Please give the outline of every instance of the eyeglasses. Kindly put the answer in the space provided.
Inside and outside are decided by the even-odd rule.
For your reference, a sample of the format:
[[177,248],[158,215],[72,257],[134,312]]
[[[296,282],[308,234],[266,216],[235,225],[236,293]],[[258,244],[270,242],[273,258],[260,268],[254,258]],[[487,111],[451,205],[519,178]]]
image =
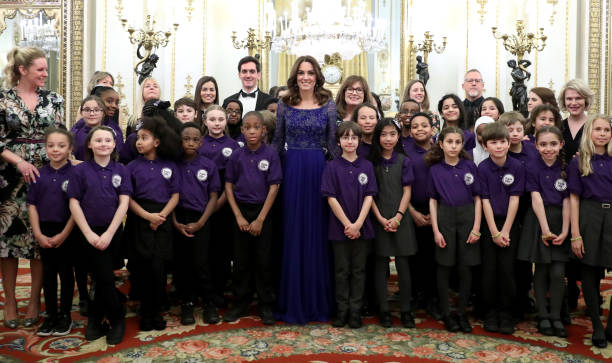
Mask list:
[[483,80],[481,79],[465,79],[464,82],[467,83],[483,83]]
[[103,111],[103,109],[97,108],[92,109],[88,108],[83,108],[82,111],[84,113],[98,113]]
[[361,88],[347,88],[346,91],[346,93],[350,93],[361,94],[365,91]]
[[226,110],[228,114],[239,114],[240,112],[240,110],[239,109],[235,109],[227,108]]

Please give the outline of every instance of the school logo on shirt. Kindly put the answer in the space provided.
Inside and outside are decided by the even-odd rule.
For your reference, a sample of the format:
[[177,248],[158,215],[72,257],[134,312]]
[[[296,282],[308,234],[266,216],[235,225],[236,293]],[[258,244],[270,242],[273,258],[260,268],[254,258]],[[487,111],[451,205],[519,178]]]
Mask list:
[[560,192],[565,191],[567,188],[567,183],[564,179],[560,178],[556,180],[554,184],[555,189]]
[[197,172],[196,176],[199,181],[203,182],[207,180],[208,174],[206,170],[205,169],[201,169]]
[[114,188],[118,188],[121,184],[122,180],[121,176],[117,174],[114,174],[112,177],[111,181]]
[[502,178],[502,183],[507,186],[508,186],[512,185],[515,179],[515,177],[511,174],[505,174]]
[[226,147],[222,149],[222,155],[227,158],[231,156],[233,151],[231,148],[227,147]]
[[360,173],[358,177],[358,180],[361,185],[366,185],[368,182],[368,176],[364,173]]
[[268,162],[265,158],[258,163],[258,166],[259,170],[263,171],[267,171],[269,168],[269,160]]
[[468,172],[464,176],[464,181],[467,186],[472,185],[474,181],[474,175]]
[[244,143],[243,141],[238,141],[239,146],[242,148],[243,148],[245,144]]
[[167,180],[169,180],[171,178],[172,174],[172,170],[170,168],[166,167],[165,167],[161,169],[161,173],[163,177]]
[[61,188],[63,192],[67,192],[67,189],[69,181],[67,180],[66,180],[62,183]]

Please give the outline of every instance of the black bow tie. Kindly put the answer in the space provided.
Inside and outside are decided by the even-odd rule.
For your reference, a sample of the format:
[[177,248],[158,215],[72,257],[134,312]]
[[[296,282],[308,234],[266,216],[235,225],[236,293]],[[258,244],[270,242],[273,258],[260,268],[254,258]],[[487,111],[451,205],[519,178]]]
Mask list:
[[255,98],[256,96],[257,91],[255,91],[251,93],[247,93],[243,91],[240,92],[240,93],[242,97],[247,98],[245,97],[250,97]]

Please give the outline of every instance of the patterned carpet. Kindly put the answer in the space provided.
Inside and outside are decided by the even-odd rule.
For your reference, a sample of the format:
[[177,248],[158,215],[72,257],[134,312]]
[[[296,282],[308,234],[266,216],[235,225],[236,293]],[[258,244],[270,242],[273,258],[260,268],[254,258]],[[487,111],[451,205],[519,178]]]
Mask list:
[[[0,328],[0,362],[74,362],[243,362],[250,361],[273,362],[310,362],[319,363],[332,362],[361,363],[390,362],[528,362],[535,361],[558,362],[595,362],[612,360],[612,344],[603,350],[592,347],[590,323],[583,315],[584,306],[581,299],[577,312],[573,313],[573,325],[569,327],[569,339],[542,336],[537,332],[534,320],[521,323],[512,336],[486,333],[478,322],[473,320],[474,334],[449,333],[444,330],[442,324],[430,319],[420,310],[417,314],[417,329],[402,329],[397,315],[394,328],[386,329],[379,326],[374,318],[365,319],[363,329],[335,329],[329,324],[315,324],[296,326],[279,323],[271,327],[264,327],[257,316],[253,315],[232,323],[222,323],[210,326],[201,321],[201,311],[197,309],[196,324],[191,326],[181,326],[178,320],[178,307],[164,314],[169,326],[162,332],[138,332],[137,305],[130,303],[128,309],[127,331],[123,342],[116,346],[107,346],[104,338],[88,343],[84,338],[86,318],[79,316],[76,297],[72,316],[76,327],[69,336],[41,338],[35,335],[35,328],[28,329],[21,327],[16,330]],[[17,294],[21,319],[24,315],[29,293],[29,277],[27,265],[21,265],[18,280]],[[612,296],[612,276],[602,283],[606,308]],[[118,284],[123,291],[127,288],[126,276],[124,272]]]

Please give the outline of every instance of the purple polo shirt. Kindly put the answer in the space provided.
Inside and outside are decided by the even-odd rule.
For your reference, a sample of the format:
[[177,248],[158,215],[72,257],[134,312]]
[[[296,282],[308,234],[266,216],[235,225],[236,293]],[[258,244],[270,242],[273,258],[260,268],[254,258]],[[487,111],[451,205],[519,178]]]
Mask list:
[[175,162],[164,160],[157,158],[153,160],[148,160],[143,156],[139,156],[127,165],[130,174],[133,191],[132,197],[135,199],[142,199],[162,204],[166,204],[174,193],[179,193],[181,188],[180,177]]
[[603,203],[612,203],[612,157],[606,154],[602,155],[594,154],[591,159],[591,166],[593,173],[587,176],[582,176],[578,168],[578,157],[574,157],[571,161],[568,168],[568,188],[570,193],[578,195],[584,199],[592,200]]
[[568,185],[566,180],[561,177],[561,163],[558,159],[550,168],[540,157],[529,164],[525,172],[526,176],[525,189],[528,192],[539,192],[543,200],[544,206],[549,205],[562,206],[564,198],[569,197]]
[[69,181],[68,181],[70,173],[73,168],[72,164],[69,162],[59,169],[55,169],[49,165],[44,166],[39,169],[40,176],[35,183],[31,183],[27,194],[27,203],[36,207],[40,222],[66,222],[71,215],[68,204],[69,199],[66,193]]
[[111,160],[109,164],[105,167],[100,166],[93,159],[79,164],[73,168],[70,174],[67,194],[69,198],[74,198],[78,200],[82,209],[88,224],[94,227],[104,227],[109,225],[113,218],[119,204],[119,195],[131,195],[132,189],[129,170],[123,165],[117,162]]
[[[411,186],[414,182],[415,179],[411,160],[407,157],[405,157],[402,164],[402,186]],[[380,164],[383,169],[390,167],[396,163],[398,156],[398,152],[393,152],[391,158],[387,159],[381,157]]]
[[464,130],[464,149],[471,154],[476,145],[476,138],[474,133],[469,130]]
[[137,132],[133,132],[126,138],[125,142],[122,147],[119,151],[120,161],[125,164],[127,164],[133,160],[139,155],[135,147],[135,145],[137,138]]
[[408,154],[408,151],[411,146],[411,145],[415,144],[414,139],[411,137],[410,136],[406,137],[400,136],[400,141],[402,145],[403,149],[406,154]]
[[505,164],[501,167],[497,166],[489,157],[478,165],[478,171],[480,182],[482,199],[489,199],[495,216],[504,216],[508,213],[509,200],[510,196],[521,196],[525,188],[525,169],[519,161],[507,156]]
[[373,144],[369,144],[362,141],[360,141],[357,150],[357,155],[362,158],[367,159],[369,156],[372,145]]
[[198,151],[203,156],[213,161],[220,172],[224,170],[228,161],[235,150],[240,148],[238,142],[231,138],[225,135],[216,139],[209,135],[206,135],[202,140],[202,145]]
[[244,147],[246,144],[246,139],[243,133],[241,133],[234,139],[238,144],[240,148]]
[[226,181],[234,185],[234,195],[237,201],[245,203],[256,204],[264,203],[267,197],[270,185],[281,184],[282,180],[282,172],[280,160],[277,152],[272,148],[262,143],[258,149],[253,151],[246,146],[234,151],[227,164],[225,177]]
[[525,167],[529,165],[539,159],[541,160],[541,157],[537,149],[534,144],[528,141],[524,140],[520,143],[522,143],[522,148],[520,153],[516,153],[509,151],[508,156],[512,157],[517,160],[521,162],[521,164]]
[[[73,154],[77,160],[86,160],[86,152],[87,148],[86,141],[88,135],[92,128],[90,127],[82,119],[74,125],[70,131],[74,135],[73,150]],[[121,153],[124,147],[124,143],[123,138],[120,127],[116,123],[111,121],[106,120],[103,123],[103,125],[111,127],[115,132],[116,150]]]
[[195,158],[190,161],[184,161],[177,164],[182,183],[179,201],[179,207],[203,213],[208,203],[210,193],[221,191],[221,186],[218,172],[214,163],[210,160],[198,154]]
[[480,194],[480,185],[479,185],[477,168],[473,161],[460,158],[458,163],[454,166],[447,164],[444,160],[430,167],[427,188],[427,197],[440,201],[446,205],[455,207],[462,206],[474,203],[474,197]]
[[[373,166],[369,161],[359,156],[353,163],[340,156],[329,162],[324,170],[322,178],[321,191],[323,196],[336,198],[350,222],[355,222],[360,214],[363,203],[366,196],[375,196],[378,192]],[[334,241],[347,239],[344,233],[344,227],[338,218],[330,211],[328,239]],[[368,215],[360,231],[362,239],[374,239],[374,233],[373,226]]]
[[405,151],[410,159],[412,165],[414,176],[414,181],[412,185],[411,196],[411,203],[414,205],[427,205],[429,198],[427,195],[427,191],[429,175],[429,166],[424,162],[424,157],[427,151],[415,143],[413,142],[407,146],[409,147]]

